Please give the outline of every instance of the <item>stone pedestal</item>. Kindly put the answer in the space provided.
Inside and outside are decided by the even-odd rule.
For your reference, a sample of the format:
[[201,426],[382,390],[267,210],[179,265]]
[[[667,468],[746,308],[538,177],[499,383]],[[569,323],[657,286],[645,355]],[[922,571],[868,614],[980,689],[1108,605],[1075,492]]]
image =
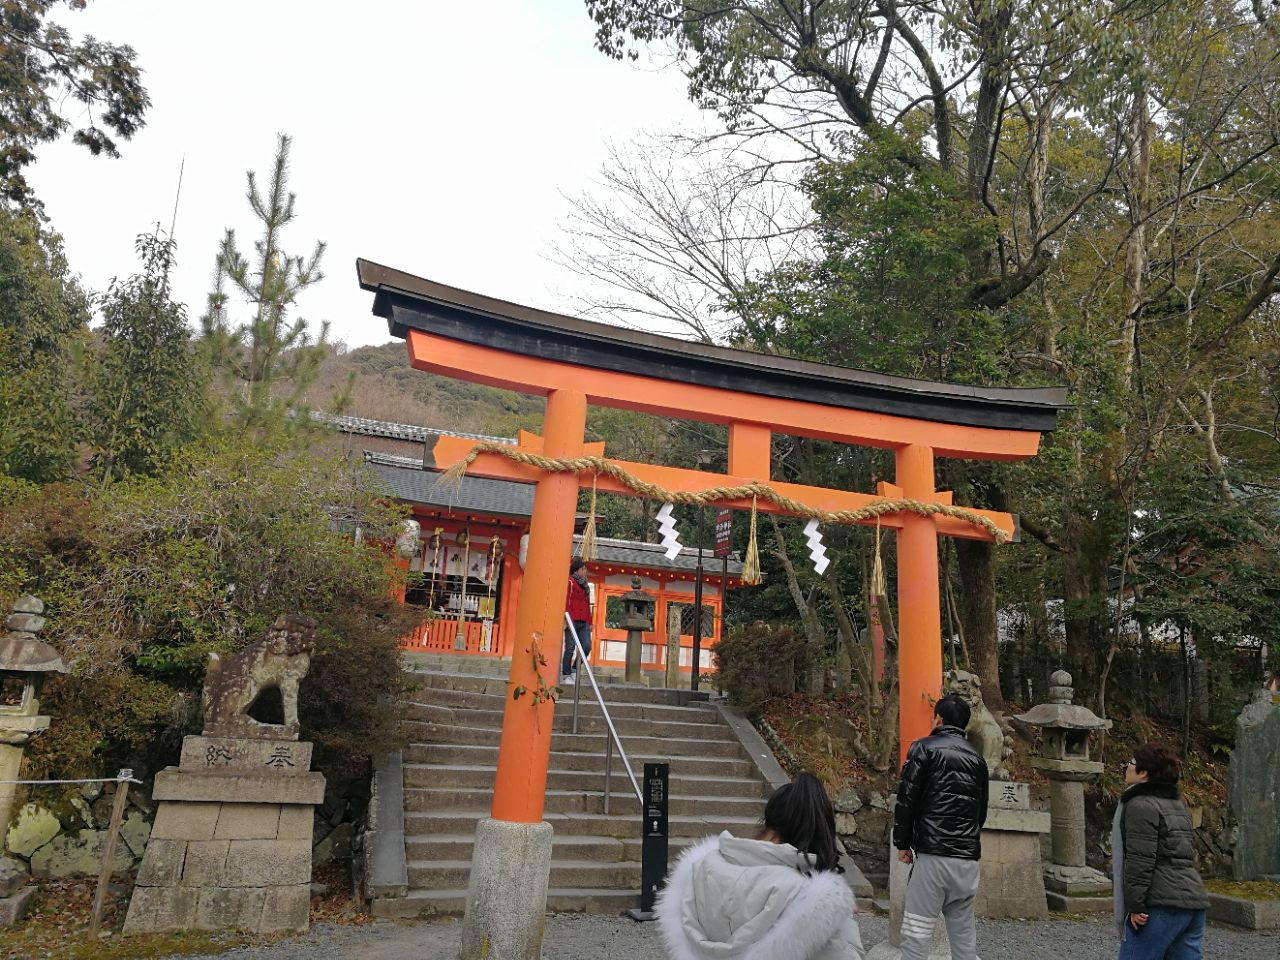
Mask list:
[[217,930],[232,929],[255,933],[306,931],[309,925],[313,808],[323,801],[325,780],[321,774],[309,772],[311,744],[288,740],[192,736],[184,739],[181,763],[157,774],[152,797],[159,804],[123,929],[126,934],[195,929]]
[[631,684],[639,684],[643,682],[642,669],[642,632],[636,628],[627,630],[625,670],[625,682]]
[[1112,883],[1108,876],[1086,864],[1086,834],[1084,782],[1101,773],[1102,763],[1085,760],[1059,761],[1033,757],[1033,765],[1045,770],[1049,779],[1052,820],[1052,844],[1053,862],[1044,869],[1044,884],[1049,905],[1054,912],[1108,914],[1113,910]]
[[1110,914],[1115,906],[1112,895],[1113,886],[1110,878],[1099,871],[1087,866],[1075,867],[1051,864],[1044,870],[1044,881],[1048,903],[1052,911],[1065,913]]
[[459,956],[461,960],[537,960],[541,955],[552,847],[553,829],[549,823],[518,823],[485,818],[477,824]]
[[1028,784],[993,780],[990,784],[988,816],[982,832],[981,880],[975,910],[979,917],[1002,919],[1048,919],[1048,910],[1040,856],[1040,835],[1050,832],[1050,814],[1031,810]]

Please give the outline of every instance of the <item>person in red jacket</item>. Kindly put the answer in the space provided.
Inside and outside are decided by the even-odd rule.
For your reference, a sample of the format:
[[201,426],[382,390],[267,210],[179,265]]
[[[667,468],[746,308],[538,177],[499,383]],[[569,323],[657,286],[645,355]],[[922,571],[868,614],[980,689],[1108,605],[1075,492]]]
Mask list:
[[[583,648],[589,657],[591,649],[591,609],[587,575],[585,562],[580,558],[576,558],[571,561],[566,604],[566,610]],[[563,659],[561,672],[563,683],[572,682],[576,668],[577,650],[571,632],[566,624],[564,635]]]

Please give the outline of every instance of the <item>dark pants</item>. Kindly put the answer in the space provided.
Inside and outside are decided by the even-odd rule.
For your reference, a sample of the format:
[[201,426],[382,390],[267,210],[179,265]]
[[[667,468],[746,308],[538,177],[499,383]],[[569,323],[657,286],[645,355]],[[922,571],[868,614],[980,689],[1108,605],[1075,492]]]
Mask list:
[[[567,675],[573,673],[577,651],[572,634],[567,624],[564,633],[564,642],[561,675]],[[589,658],[591,651],[591,624],[587,621],[573,621],[573,626],[576,631],[579,641]]]
[[1119,960],[1199,960],[1203,957],[1202,944],[1205,927],[1205,911],[1167,908],[1151,908],[1148,912],[1148,922],[1135,931],[1126,916],[1124,937],[1120,947]]

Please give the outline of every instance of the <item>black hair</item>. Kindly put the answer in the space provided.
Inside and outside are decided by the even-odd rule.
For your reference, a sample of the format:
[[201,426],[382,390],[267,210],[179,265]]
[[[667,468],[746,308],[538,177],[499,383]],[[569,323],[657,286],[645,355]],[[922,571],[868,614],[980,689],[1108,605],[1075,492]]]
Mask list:
[[793,782],[777,788],[767,801],[764,813],[764,827],[777,835],[780,840],[793,846],[812,860],[815,869],[821,871],[839,870],[839,855],[837,846],[833,806],[821,782],[812,774],[806,772],[798,775]]
[[954,694],[950,694],[937,701],[934,707],[934,715],[941,718],[944,724],[966,730],[971,717],[971,708],[962,698]]
[[1162,743],[1151,742],[1140,745],[1136,748],[1133,755],[1137,772],[1147,772],[1149,782],[1176,785],[1180,779],[1181,769],[1181,762],[1174,749]]
[[569,571],[572,574],[586,565],[584,560],[579,557],[571,560]]

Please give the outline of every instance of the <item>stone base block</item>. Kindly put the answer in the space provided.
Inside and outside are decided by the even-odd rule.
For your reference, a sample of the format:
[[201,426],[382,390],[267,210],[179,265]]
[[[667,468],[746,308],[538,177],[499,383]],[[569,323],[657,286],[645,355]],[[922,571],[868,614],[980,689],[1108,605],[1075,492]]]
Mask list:
[[1280,930],[1280,900],[1249,900],[1210,892],[1209,901],[1208,917],[1213,920],[1253,930]]
[[981,837],[983,852],[981,863],[981,879],[975,907],[977,916],[998,919],[1047,919],[1048,911],[1040,858],[1039,830],[1013,831],[984,829]]
[[186,930],[195,928],[198,890],[193,888],[163,887],[148,887],[136,886],[132,894],[124,927],[124,934],[154,933]]
[[1044,883],[1047,890],[1069,897],[1110,897],[1112,890],[1111,878],[1099,871],[1089,867],[1053,865],[1044,868]]
[[34,887],[21,887],[11,895],[0,899],[0,927],[11,926],[22,920],[30,909],[32,905],[36,891]]
[[460,960],[527,960],[540,957],[546,907],[553,834],[549,823],[526,824],[484,819],[477,825],[459,956]]
[[303,804],[319,805],[323,800],[325,779],[321,773],[308,773],[295,775],[249,772],[198,772],[169,767],[157,774],[153,789],[153,800],[168,800],[201,802]]
[[[153,797],[160,801],[125,923],[126,934],[190,929],[237,930],[259,934],[308,929],[311,870],[313,809],[323,799],[324,777],[317,773],[248,774],[231,771],[197,772],[169,768],[158,776]],[[213,738],[187,738],[200,744]]]
[[1046,896],[1049,910],[1055,913],[1084,914],[1090,915],[1099,914],[1111,914],[1114,909],[1114,901],[1112,896],[1090,896],[1068,895],[1047,889]]

